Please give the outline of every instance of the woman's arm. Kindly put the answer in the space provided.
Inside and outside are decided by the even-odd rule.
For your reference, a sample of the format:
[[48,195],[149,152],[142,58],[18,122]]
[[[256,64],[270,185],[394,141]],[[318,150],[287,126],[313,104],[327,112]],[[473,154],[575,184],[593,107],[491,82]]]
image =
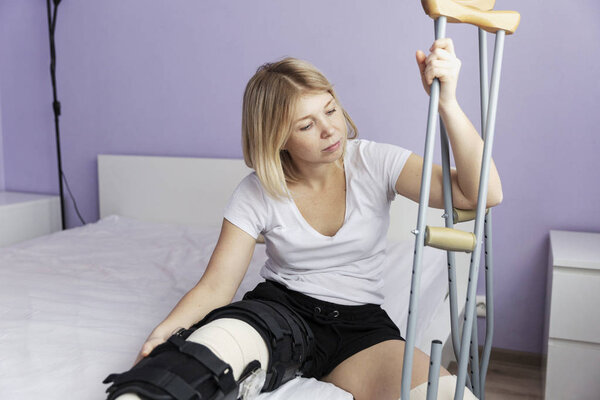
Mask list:
[[[439,112],[445,126],[453,153],[456,166],[451,172],[453,204],[456,208],[465,209],[476,209],[483,148],[483,141],[472,124],[462,110],[456,99],[456,88],[460,66],[460,61],[456,57],[451,39],[441,39],[434,42],[430,55],[426,57],[423,52],[418,51],[416,56],[419,67],[424,88],[428,92],[433,79],[437,77],[440,81],[441,86],[440,91]],[[417,202],[419,198],[423,161],[422,157],[412,154],[409,158],[396,183],[396,190],[401,194]],[[487,207],[495,206],[502,201],[502,189],[499,174],[492,159],[490,167],[488,186]],[[433,164],[429,206],[439,208],[443,208],[442,166]]]
[[199,281],[177,304],[165,319],[152,332],[141,349],[138,360],[148,355],[154,347],[166,341],[172,333],[179,328],[187,328],[199,321],[212,310],[230,303],[234,296],[246,272],[254,250],[256,241],[248,234],[228,221],[224,219],[220,236],[211,257],[206,270]]

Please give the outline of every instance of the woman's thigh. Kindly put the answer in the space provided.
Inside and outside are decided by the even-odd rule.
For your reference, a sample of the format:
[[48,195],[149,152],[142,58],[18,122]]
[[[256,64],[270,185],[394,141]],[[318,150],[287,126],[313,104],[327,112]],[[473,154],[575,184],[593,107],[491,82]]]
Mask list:
[[[351,393],[356,400],[377,399],[390,399],[397,400],[400,396],[402,370],[405,342],[398,340],[388,340],[372,346],[359,352],[342,362],[329,374],[321,380],[329,382]],[[411,386],[413,388],[426,381],[429,367],[429,357],[419,349],[415,348],[413,359]],[[440,375],[450,375],[442,367]]]

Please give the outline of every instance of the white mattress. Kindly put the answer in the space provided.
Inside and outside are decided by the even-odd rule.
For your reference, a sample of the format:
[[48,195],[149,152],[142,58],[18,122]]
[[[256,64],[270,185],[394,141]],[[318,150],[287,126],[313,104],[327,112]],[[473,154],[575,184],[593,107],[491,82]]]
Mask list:
[[[0,249],[0,400],[42,399],[103,399],[106,386],[100,382],[110,373],[123,371],[129,368],[146,336],[166,315],[186,291],[190,289],[201,276],[216,242],[218,231],[199,228],[144,222],[113,216],[83,227],[64,231],[9,247]],[[388,245],[385,309],[405,333],[412,262],[413,243],[399,241]],[[445,296],[447,286],[444,253],[426,248],[424,254],[418,333],[422,332],[430,323],[436,309]],[[260,395],[261,400],[320,398],[325,399],[352,399],[351,395],[332,385],[311,379],[297,378],[273,393]],[[258,245],[247,274],[237,295],[236,300],[261,281],[258,271],[266,259],[264,245]]]

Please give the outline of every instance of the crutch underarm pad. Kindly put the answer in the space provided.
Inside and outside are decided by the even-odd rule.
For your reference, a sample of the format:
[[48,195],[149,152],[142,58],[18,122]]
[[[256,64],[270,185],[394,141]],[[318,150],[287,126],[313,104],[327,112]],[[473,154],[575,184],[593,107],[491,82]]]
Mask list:
[[475,248],[476,241],[474,233],[454,229],[441,227],[431,227],[427,226],[425,234],[425,245],[428,246],[450,251],[455,251],[472,252]]
[[475,7],[468,6],[466,2],[459,2],[452,0],[421,0],[425,13],[435,20],[441,16],[446,17],[448,22],[455,23],[466,23],[475,25],[488,32],[495,33],[500,30],[504,30],[507,34],[511,34],[515,32],[520,22],[520,14],[515,11],[483,11]]
[[495,4],[495,0],[453,0],[457,3],[461,5],[472,7],[483,11],[487,11],[492,10]]

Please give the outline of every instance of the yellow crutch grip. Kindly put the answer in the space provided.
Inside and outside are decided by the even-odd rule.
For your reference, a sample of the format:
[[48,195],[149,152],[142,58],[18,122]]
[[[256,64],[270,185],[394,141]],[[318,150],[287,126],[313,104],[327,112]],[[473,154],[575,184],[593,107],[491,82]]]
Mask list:
[[425,245],[436,248],[449,251],[455,251],[472,252],[475,248],[476,242],[476,238],[473,233],[444,227],[433,227],[427,226],[425,234]]
[[[463,210],[461,209],[453,208],[453,222],[456,223],[464,222],[474,220],[476,217],[476,210]],[[486,216],[488,213],[489,209],[486,209],[485,214]]]

